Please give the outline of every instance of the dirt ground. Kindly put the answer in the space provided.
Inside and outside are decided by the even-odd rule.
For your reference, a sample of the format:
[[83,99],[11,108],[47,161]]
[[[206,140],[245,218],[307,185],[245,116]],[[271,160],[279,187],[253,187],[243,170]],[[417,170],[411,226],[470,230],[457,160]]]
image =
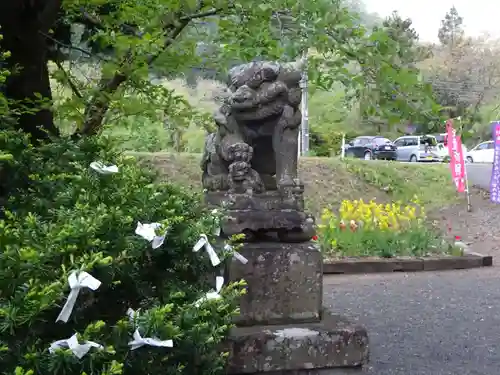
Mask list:
[[467,213],[467,204],[465,199],[452,206],[432,211],[429,215],[432,219],[436,220],[438,225],[451,236],[461,236],[464,242],[468,243],[473,251],[487,255],[491,255],[500,258],[500,205],[493,204],[489,199],[489,193],[481,189],[475,188],[471,188],[471,199],[472,211]]

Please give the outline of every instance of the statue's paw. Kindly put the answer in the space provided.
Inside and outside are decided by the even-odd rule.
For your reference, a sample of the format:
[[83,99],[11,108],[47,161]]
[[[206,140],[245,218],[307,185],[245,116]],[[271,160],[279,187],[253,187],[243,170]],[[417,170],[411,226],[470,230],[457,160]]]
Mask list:
[[240,162],[244,162],[248,163],[251,159],[253,154],[253,148],[249,145],[248,144],[243,142],[239,142],[239,143],[232,144],[228,149],[228,154],[231,161]]
[[245,179],[251,169],[250,165],[246,162],[242,161],[237,161],[230,164],[229,169],[229,173],[232,179],[237,181]]

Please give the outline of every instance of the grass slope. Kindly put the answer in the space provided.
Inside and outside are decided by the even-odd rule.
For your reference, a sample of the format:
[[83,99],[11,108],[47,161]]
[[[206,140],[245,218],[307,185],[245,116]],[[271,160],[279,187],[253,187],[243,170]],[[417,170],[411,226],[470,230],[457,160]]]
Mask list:
[[[319,213],[321,209],[330,206],[336,207],[343,199],[357,199],[362,198],[366,200],[374,198],[381,202],[387,202],[396,200],[409,201],[415,194],[428,209],[438,208],[455,203],[458,198],[451,180],[448,168],[442,165],[407,164],[392,162],[356,160],[342,160],[334,158],[326,158],[310,157],[300,159],[300,177],[305,185],[306,193],[306,203],[309,211],[315,214]],[[175,182],[201,190],[201,179],[200,154],[143,153],[130,153],[140,159],[146,160],[159,170],[166,180]]]

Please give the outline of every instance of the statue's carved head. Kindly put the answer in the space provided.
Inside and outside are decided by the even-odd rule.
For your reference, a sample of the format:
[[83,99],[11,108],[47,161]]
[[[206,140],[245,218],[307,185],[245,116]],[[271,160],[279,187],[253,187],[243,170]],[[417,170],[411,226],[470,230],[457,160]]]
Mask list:
[[253,62],[236,66],[229,71],[229,80],[228,84],[231,91],[235,91],[242,86],[245,85],[252,89],[256,89],[264,82],[274,81],[278,77],[280,70],[280,64],[273,62],[260,61],[256,62]]
[[249,123],[253,126],[257,125],[262,121],[275,118],[282,113],[287,105],[298,109],[301,96],[300,82],[303,65],[301,61],[281,64],[276,62],[260,61],[236,66],[230,70],[228,80],[229,88],[232,94],[225,100],[225,106],[230,109],[230,113],[220,113],[216,120],[219,125],[224,123],[220,115],[230,116],[238,122]]

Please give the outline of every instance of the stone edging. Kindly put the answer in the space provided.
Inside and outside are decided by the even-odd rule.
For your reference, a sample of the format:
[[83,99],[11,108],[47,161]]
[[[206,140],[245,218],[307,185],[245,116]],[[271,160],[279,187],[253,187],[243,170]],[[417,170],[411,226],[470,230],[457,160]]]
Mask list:
[[427,258],[405,258],[369,259],[355,259],[333,260],[325,259],[323,266],[323,274],[356,274],[375,273],[398,272],[407,272],[430,271],[460,269],[465,269],[483,267],[488,267],[493,265],[493,260],[492,256],[486,256],[476,253],[468,252],[463,256],[447,256]]

